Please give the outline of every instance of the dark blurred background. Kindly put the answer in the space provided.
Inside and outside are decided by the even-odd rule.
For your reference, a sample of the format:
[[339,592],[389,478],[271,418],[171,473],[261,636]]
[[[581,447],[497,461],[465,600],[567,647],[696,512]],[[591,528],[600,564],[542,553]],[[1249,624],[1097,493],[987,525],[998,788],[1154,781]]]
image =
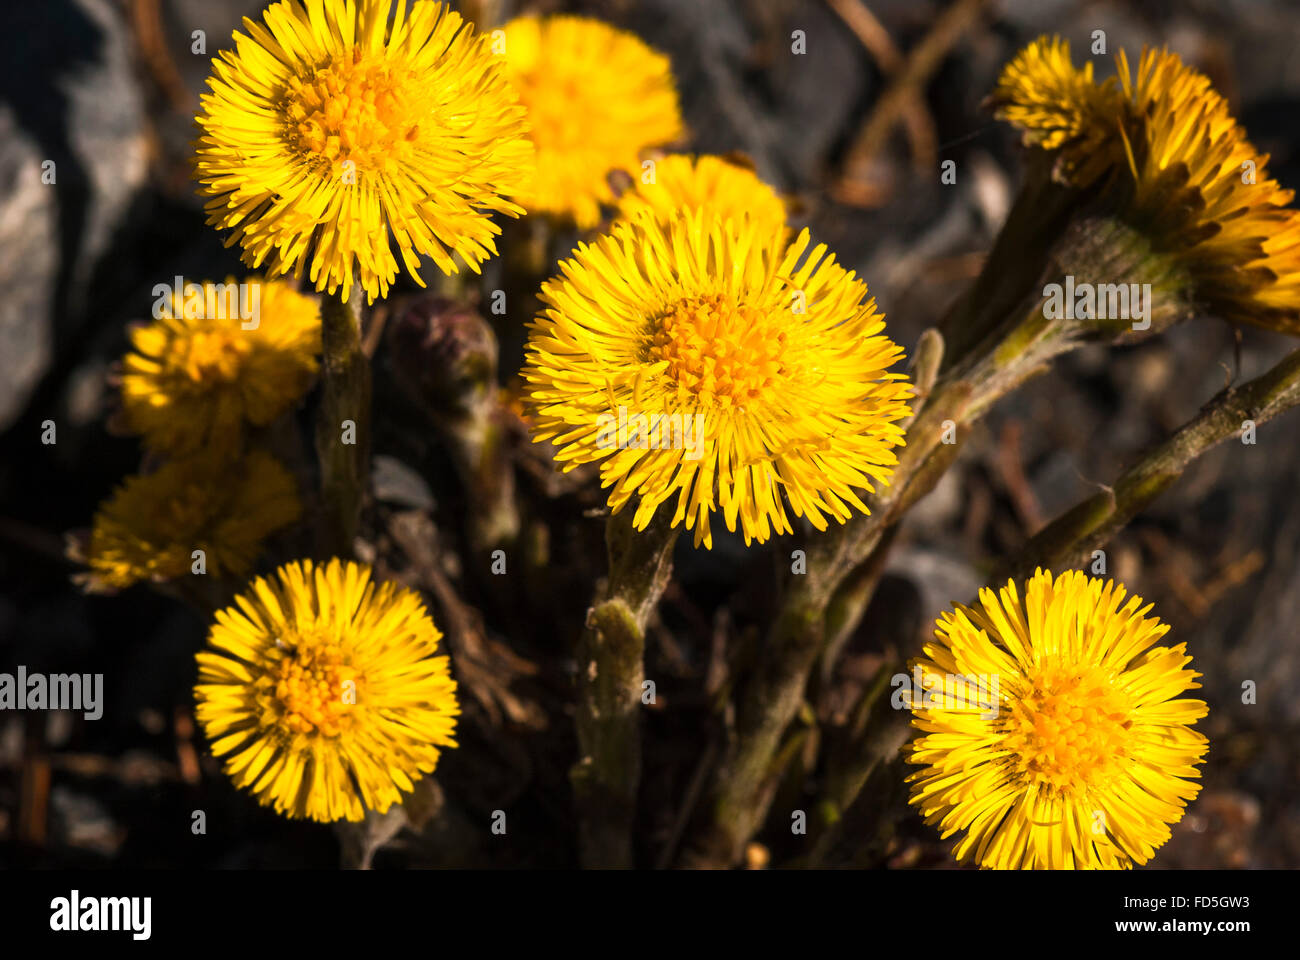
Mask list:
[[[105,714],[95,722],[70,713],[0,714],[0,865],[334,866],[340,842],[329,828],[285,822],[236,792],[220,773],[192,723],[193,655],[204,639],[203,616],[142,586],[115,597],[86,597],[72,584],[63,541],[141,460],[137,442],[107,433],[111,365],[124,353],[126,323],[147,318],[155,283],[244,272],[204,220],[188,167],[194,112],[211,59],[257,0],[4,0],[0,43],[0,671],[103,672]],[[1018,187],[1020,158],[1012,133],[979,108],[1003,65],[1040,32],[1062,33],[1082,60],[1095,30],[1105,30],[1108,53],[1166,44],[1213,78],[1284,186],[1300,187],[1300,6],[1292,0],[942,3],[900,0],[857,0],[607,0],[603,2],[473,3],[504,18],[525,10],[587,13],[630,29],[672,57],[694,152],[745,152],[764,177],[796,200],[799,220],[866,279],[907,352],[975,274]],[[1154,862],[1161,867],[1294,867],[1300,865],[1300,448],[1295,411],[1261,428],[1256,446],[1230,442],[1206,456],[1108,547],[1109,571],[1152,602],[1195,657],[1212,710],[1201,728],[1212,738],[1203,792]],[[999,406],[977,430],[958,464],[908,519],[875,600],[840,668],[869,672],[886,647],[907,648],[946,606],[971,599],[994,567],[1043,523],[1114,478],[1123,465],[1190,417],[1231,379],[1256,377],[1294,345],[1288,338],[1246,329],[1237,352],[1230,327],[1205,317],[1134,349],[1085,348]],[[529,729],[528,710],[495,726],[468,713],[461,748],[444,757],[437,802],[477,825],[499,806],[520,811],[510,842],[487,853],[443,844],[432,827],[389,860],[394,864],[572,865],[565,773],[573,751],[562,708]],[[720,601],[740,595],[752,570],[787,561],[789,542],[750,550],[724,536],[711,555],[678,549],[679,586],[667,598],[649,666],[689,687],[708,655],[709,627]],[[537,701],[563,701],[572,624],[530,623],[490,615],[486,633],[537,664]],[[377,403],[391,404],[374,452],[424,474],[437,451],[412,455],[407,435],[428,430],[377,385]],[[946,864],[945,846],[915,819],[904,819],[878,863],[893,866]],[[655,798],[679,792],[695,760],[650,748],[646,829],[663,830]],[[892,121],[878,107],[901,63],[921,48],[933,63]],[[690,742],[689,712],[651,720],[647,737]],[[191,834],[191,811],[207,812],[208,834]],[[957,184],[940,183],[939,164],[956,161]],[[578,618],[586,599],[580,586],[564,597]],[[41,445],[44,420],[57,422],[57,444]],[[57,185],[41,184],[44,160],[56,162]],[[794,30],[805,32],[807,54],[791,54]],[[1257,684],[1257,703],[1242,704],[1242,682]],[[599,544],[599,527],[588,521],[583,538]],[[203,31],[207,54],[194,54],[195,31]],[[1091,58],[1109,75],[1111,56]]]

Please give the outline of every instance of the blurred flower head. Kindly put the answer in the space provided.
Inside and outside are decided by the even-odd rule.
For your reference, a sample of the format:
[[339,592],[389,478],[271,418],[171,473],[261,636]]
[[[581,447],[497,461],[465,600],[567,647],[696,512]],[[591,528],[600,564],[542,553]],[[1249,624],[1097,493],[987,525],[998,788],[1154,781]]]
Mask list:
[[786,209],[782,199],[748,167],[719,156],[674,154],[655,161],[653,181],[649,183],[644,175],[634,180],[634,184],[618,198],[619,215],[627,219],[646,211],[665,218],[677,211],[692,211],[708,205],[722,217],[751,218],[764,225],[785,223]]
[[82,579],[88,591],[121,589],[143,580],[165,581],[193,574],[196,550],[202,550],[206,576],[245,576],[251,569],[265,537],[297,521],[302,512],[294,477],[269,454],[257,450],[233,463],[202,457],[169,462],[153,473],[131,476],[97,511],[84,556],[91,569]]
[[1081,189],[1109,172],[1119,216],[1142,231],[1154,248],[1186,273],[1195,303],[1225,320],[1300,333],[1300,210],[1289,207],[1295,192],[1280,187],[1267,173],[1268,156],[1257,151],[1207,78],[1166,50],[1144,50],[1134,72],[1123,50],[1116,55],[1118,77],[1095,83],[1090,62],[1078,71],[1071,64],[1067,42],[1045,36],[1034,42],[1005,68],[992,101],[999,116],[1022,129],[1024,141],[1055,158],[1054,176]]
[[572,220],[581,228],[591,228],[601,220],[600,206],[615,201],[608,177],[617,170],[639,179],[642,150],[671,143],[683,134],[678,98],[668,58],[650,48],[634,35],[596,20],[571,16],[525,17],[516,18],[505,27],[505,62],[512,82],[526,107],[536,153],[536,174],[522,202],[530,213],[545,213]]
[[[289,282],[265,281],[253,277],[238,285],[231,277],[223,284],[193,285],[191,297],[179,291],[162,303],[158,320],[131,331],[132,351],[124,357],[121,391],[125,425],[154,451],[184,457],[202,451],[231,456],[237,454],[246,426],[265,427],[303,397],[315,375],[321,339],[319,304],[315,298],[298,294]],[[258,305],[252,320],[242,317],[240,309],[230,309],[246,289],[256,290]]]
[[285,564],[271,577],[257,578],[232,606],[217,613],[204,651],[198,654],[197,718],[231,780],[283,815],[320,821],[362,820],[366,810],[383,812],[413,788],[415,779],[436,769],[441,747],[452,747],[459,708],[447,656],[435,656],[441,636],[416,592],[387,583],[374,584],[370,567],[335,559],[319,566],[307,560]]
[[426,254],[444,273],[456,272],[455,254],[472,268],[495,253],[493,212],[523,213],[513,200],[532,167],[524,113],[486,41],[444,4],[422,0],[393,7],[391,0],[282,0],[266,9],[260,22],[244,19],[248,35],[235,34],[236,51],[222,51],[197,118],[203,132],[197,144],[197,172],[211,225],[232,232],[230,242],[242,245],[244,262],[273,276],[306,270],[314,287],[347,298],[355,274],[371,300],[386,294],[398,271],[392,240],[408,272],[419,283],[419,257]]
[[579,248],[541,292],[546,311],[533,324],[525,373],[535,440],[552,440],[565,467],[599,461],[611,508],[618,512],[637,493],[635,526],[643,530],[660,504],[677,495],[673,524],[695,530],[695,542],[711,547],[710,516],[716,508],[734,532],[738,518],[746,542],[793,531],[784,502],[819,529],[866,508],[856,492],[887,480],[897,459],[911,389],[902,374],[887,372],[903,351],[883,334],[884,323],[863,283],[836,263],[821,244],[810,252],[807,230],[790,244],[783,225],[720,219],[706,209],[664,220],[647,216],[616,224],[612,234]]
[[922,685],[912,691],[913,725],[922,732],[911,745],[908,761],[924,768],[910,776],[913,804],[947,837],[963,833],[954,850],[957,859],[1003,869],[1124,868],[1149,861],[1201,787],[1187,778],[1197,778],[1208,740],[1190,726],[1209,712],[1205,702],[1180,697],[1199,686],[1184,645],[1156,646],[1168,630],[1135,595],[1127,600],[1125,588],[1072,570],[1058,577],[1040,570],[1026,583],[1023,603],[1013,581],[998,593],[985,588],[975,609],[960,606],[937,621],[934,640],[912,666]]

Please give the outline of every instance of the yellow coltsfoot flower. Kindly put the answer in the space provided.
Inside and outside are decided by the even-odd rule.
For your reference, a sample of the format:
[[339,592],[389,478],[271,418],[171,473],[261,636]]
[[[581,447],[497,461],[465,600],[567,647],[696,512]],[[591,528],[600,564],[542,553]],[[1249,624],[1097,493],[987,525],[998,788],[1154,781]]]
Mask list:
[[864,284],[837,264],[821,244],[810,252],[808,231],[789,244],[784,225],[720,219],[705,208],[667,220],[646,216],[616,224],[612,234],[580,247],[561,267],[563,276],[542,285],[543,314],[533,324],[524,374],[535,440],[553,440],[564,468],[601,461],[600,476],[616,513],[638,494],[634,524],[643,530],[660,504],[677,494],[673,523],[695,530],[695,543],[711,546],[710,515],[720,509],[730,531],[739,523],[746,542],[793,531],[784,503],[819,529],[867,509],[857,493],[889,478],[901,443],[911,388],[902,374],[888,372],[903,352],[882,333],[885,324]]
[[655,161],[653,182],[647,183],[643,175],[618,198],[619,215],[628,219],[646,212],[659,217],[667,217],[676,212],[692,212],[708,205],[721,217],[750,218],[765,226],[785,224],[786,217],[785,204],[775,190],[758,178],[753,169],[720,156],[673,154]]
[[1177,54],[1146,49],[1133,73],[1122,50],[1117,56],[1121,86],[1143,123],[1130,143],[1126,137],[1127,164],[1134,181],[1133,207],[1128,216],[1189,271],[1198,300],[1216,315],[1235,323],[1245,322],[1300,335],[1300,210],[1290,207],[1295,191],[1283,188],[1267,173],[1268,155],[1259,153],[1230,113],[1227,101],[1213,90],[1208,78],[1182,63]]
[[1044,36],[1027,46],[1004,69],[989,101],[997,116],[1022,130],[1022,143],[1057,154],[1056,178],[1084,187],[1117,162],[1119,124],[1126,118],[1125,108],[1113,77],[1099,83],[1094,81],[1092,62],[1085,62],[1082,68],[1073,67],[1068,40]]
[[368,567],[335,559],[319,566],[308,560],[286,564],[272,577],[258,578],[233,606],[218,612],[204,651],[198,654],[197,719],[233,782],[285,816],[323,821],[362,820],[367,809],[383,812],[413,788],[415,779],[436,769],[441,747],[452,747],[459,708],[447,656],[435,656],[441,636],[417,593],[390,583],[376,584]]
[[1281,187],[1267,172],[1268,155],[1259,153],[1207,78],[1167,50],[1144,50],[1135,71],[1123,50],[1116,55],[1118,77],[1094,82],[1091,62],[1078,69],[1071,64],[1068,43],[1043,36],[1020,53],[1004,70],[992,100],[999,116],[1022,129],[1025,143],[1055,157],[1057,179],[1082,188],[1108,173],[1114,177],[1116,213],[1150,239],[1154,250],[1185,271],[1195,304],[1226,320],[1300,334],[1300,210],[1290,207],[1295,192]]
[[594,19],[569,16],[538,17],[524,16],[506,24],[504,60],[512,82],[526,107],[536,154],[536,173],[522,202],[530,213],[545,213],[573,220],[579,228],[590,228],[601,220],[601,205],[615,201],[608,179],[611,172],[622,171],[639,180],[642,150],[671,143],[683,134],[678,98],[668,58],[652,50],[636,36]]
[[273,276],[306,271],[316,290],[348,297],[355,273],[371,301],[386,294],[399,269],[390,236],[408,272],[419,283],[419,255],[427,255],[446,273],[456,272],[455,254],[472,268],[495,253],[493,213],[522,214],[514,200],[533,164],[524,113],[488,43],[444,4],[425,0],[394,6],[391,0],[283,0],[268,7],[260,22],[244,19],[247,35],[235,33],[236,51],[222,51],[197,120],[203,131],[197,146],[197,170],[211,226],[232,231],[230,242],[242,245],[244,262]]
[[1194,779],[1209,744],[1191,725],[1209,712],[1205,702],[1180,697],[1199,686],[1184,645],[1157,646],[1170,627],[1147,615],[1151,608],[1116,584],[1071,571],[1059,576],[1040,570],[1026,583],[1023,603],[1013,582],[997,593],[985,588],[975,609],[960,606],[937,621],[935,639],[913,665],[912,722],[921,732],[909,748],[908,760],[925,768],[911,775],[912,801],[945,838],[962,833],[954,852],[959,860],[1002,869],[1124,868],[1147,862],[1200,789]]
[[321,344],[320,306],[315,298],[299,294],[289,282],[265,281],[252,277],[237,285],[232,277],[223,284],[194,285],[191,298],[179,292],[160,305],[160,318],[131,332],[132,351],[124,358],[121,390],[125,425],[153,450],[182,458],[204,450],[215,456],[237,456],[247,426],[265,427],[305,395],[316,373]]
[[172,461],[153,473],[130,477],[97,511],[85,555],[91,570],[82,578],[88,591],[121,589],[143,580],[165,581],[194,574],[195,563],[201,558],[205,576],[245,576],[251,569],[265,537],[299,520],[301,509],[295,478],[269,454],[256,451],[233,463],[206,457]]

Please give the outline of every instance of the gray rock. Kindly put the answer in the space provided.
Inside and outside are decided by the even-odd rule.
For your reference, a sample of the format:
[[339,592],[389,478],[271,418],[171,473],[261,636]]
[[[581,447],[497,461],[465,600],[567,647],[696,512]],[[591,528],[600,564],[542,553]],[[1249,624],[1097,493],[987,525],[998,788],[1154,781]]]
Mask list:
[[969,604],[977,598],[978,590],[985,585],[981,576],[974,568],[951,553],[915,545],[909,545],[892,553],[886,568],[887,573],[906,578],[920,591],[922,621],[928,625],[945,610],[951,610],[955,603]]
[[[0,194],[0,244],[7,252],[0,270],[0,430],[14,421],[40,377],[62,350],[75,346],[95,270],[112,243],[147,172],[143,100],[135,79],[128,31],[121,9],[107,0],[51,0],[45,3],[20,5],[8,12],[7,48],[0,52]],[[42,163],[53,161],[54,184],[41,184]]]
[[77,792],[61,786],[56,786],[51,790],[50,801],[56,830],[64,843],[71,847],[89,851],[104,857],[113,857],[118,853],[125,838],[125,832],[115,821],[106,806],[97,799],[87,794]]
[[248,33],[242,22],[244,17],[257,19],[268,4],[263,0],[160,0],[163,42],[170,65],[176,71],[167,95],[170,109],[160,111],[153,117],[164,162],[172,175],[165,185],[171,199],[196,210],[201,209],[205,200],[197,191],[197,185],[190,177],[194,140],[201,134],[195,119],[202,95],[207,92],[213,61],[221,51],[234,49],[233,32]]
[[41,157],[34,142],[20,132],[13,111],[0,105],[0,248],[6,252],[0,260],[0,430],[16,419],[26,399],[49,364],[54,346],[51,312],[58,261],[56,187],[41,184]]
[[128,29],[118,6],[103,0],[75,0],[100,33],[100,61],[89,68],[72,72],[66,85],[68,96],[67,133],[73,152],[84,169],[91,189],[85,213],[84,230],[72,277],[75,293],[69,304],[72,309],[79,308],[96,263],[107,250],[136,192],[143,186],[147,173],[147,151],[143,97],[135,79]]
[[424,479],[413,469],[394,457],[383,455],[377,455],[372,458],[372,481],[375,497],[378,501],[412,509],[433,510],[435,506],[433,495]]
[[[628,26],[652,45],[671,54],[693,151],[717,153],[743,151],[753,159],[761,176],[786,190],[801,187],[814,177],[865,89],[866,70],[861,49],[844,24],[822,4],[800,0],[768,13],[758,25],[739,2],[700,3],[695,0],[646,0],[636,5]],[[803,29],[808,53],[793,54],[791,32]]]
[[[161,6],[165,42],[184,85],[196,97],[207,89],[206,82],[211,72],[211,61],[221,49],[234,49],[232,35],[236,30],[247,33],[242,24],[244,16],[256,19],[268,5],[264,0],[164,0]],[[196,39],[202,39],[205,53],[194,53]],[[202,38],[195,38],[195,31],[202,31]]]

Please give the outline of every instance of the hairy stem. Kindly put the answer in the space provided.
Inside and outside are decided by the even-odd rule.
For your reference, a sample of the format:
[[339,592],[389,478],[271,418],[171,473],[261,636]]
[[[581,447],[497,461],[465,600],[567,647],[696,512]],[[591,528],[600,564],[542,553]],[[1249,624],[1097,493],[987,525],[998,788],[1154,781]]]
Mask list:
[[354,284],[348,302],[326,295],[322,305],[322,366],[323,394],[318,414],[316,444],[321,470],[321,551],[327,555],[346,557],[352,554],[368,477],[371,389],[370,366],[361,348],[360,321],[363,290],[359,284]]
[[634,530],[631,508],[609,518],[606,534],[609,557],[609,576],[598,589],[578,646],[579,680],[576,721],[580,758],[571,771],[579,821],[580,859],[589,868],[628,868],[633,865],[632,834],[641,763],[639,727],[644,675],[645,626],[670,579],[672,551],[679,531],[670,527],[664,511],[659,511],[645,531]]
[[1031,574],[1035,567],[1066,569],[1082,566],[1091,558],[1092,552],[1107,543],[1113,536],[1178,479],[1187,466],[1217,444],[1241,434],[1246,420],[1259,425],[1300,404],[1300,350],[1294,351],[1263,375],[1240,386],[1225,389],[1202,408],[1198,415],[1124,471],[1113,486],[1085,500],[1056,519],[1030,540],[1015,563],[1005,573],[1019,579]]
[[844,815],[857,800],[868,780],[877,768],[891,759],[906,740],[911,713],[892,709],[891,678],[905,666],[902,661],[885,661],[858,705],[848,731],[848,742],[829,762],[822,799],[817,808],[818,818],[815,823],[812,849],[806,859],[807,866],[822,866],[839,837]]

